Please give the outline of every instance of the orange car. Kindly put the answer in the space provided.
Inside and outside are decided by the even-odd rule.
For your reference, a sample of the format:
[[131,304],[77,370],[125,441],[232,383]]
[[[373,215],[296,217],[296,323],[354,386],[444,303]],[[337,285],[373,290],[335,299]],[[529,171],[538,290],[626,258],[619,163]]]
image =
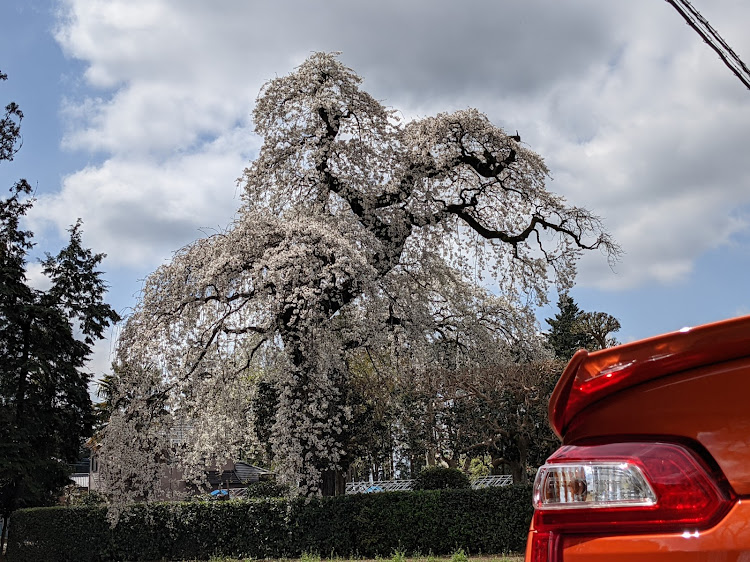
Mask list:
[[680,331],[591,353],[581,349],[570,361],[552,395],[549,406],[550,422],[564,443],[538,471],[534,486],[534,513],[526,550],[526,562],[699,562],[750,562],[750,317],[743,317]]

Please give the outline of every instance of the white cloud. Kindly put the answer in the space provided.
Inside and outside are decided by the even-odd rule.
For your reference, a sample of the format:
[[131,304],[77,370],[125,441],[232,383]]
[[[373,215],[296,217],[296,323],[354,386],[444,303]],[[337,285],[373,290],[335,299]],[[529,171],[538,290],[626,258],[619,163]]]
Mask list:
[[553,173],[552,188],[565,194],[571,201],[589,207],[605,218],[606,223],[626,253],[613,274],[597,254],[586,256],[580,267],[579,285],[618,290],[651,284],[671,284],[684,281],[693,271],[697,258],[731,241],[733,237],[749,228],[741,209],[750,205],[750,164],[746,157],[750,111],[744,89],[705,45],[690,34],[660,33],[670,21],[666,19],[658,29],[648,25],[622,46],[615,66],[593,68],[591,75],[581,82],[552,91],[542,109],[547,111],[539,140]]
[[114,357],[113,342],[117,338],[111,337],[105,339],[99,340],[94,344],[91,357],[87,365],[88,370],[93,376],[92,384],[90,387],[90,394],[93,389],[95,395],[97,387],[96,382],[100,380],[104,376],[112,371],[111,366]]
[[83,149],[92,152],[104,151],[111,154],[157,154],[171,151],[176,148],[185,149],[192,147],[205,135],[219,135],[235,126],[240,119],[246,122],[251,110],[250,99],[228,98],[217,94],[215,100],[172,84],[147,82],[134,84],[117,92],[111,100],[90,99],[79,105],[68,102],[64,110],[69,123],[76,119],[87,124],[86,128],[72,128],[63,140],[64,147],[75,149]]
[[26,267],[26,278],[29,286],[37,290],[46,291],[51,287],[51,283],[48,277],[45,276],[43,272],[43,265],[38,262],[29,262]]
[[31,219],[52,221],[61,231],[82,216],[86,239],[95,241],[96,250],[108,254],[108,264],[150,269],[169,257],[173,251],[201,235],[198,229],[223,229],[231,219],[239,205],[240,188],[236,185],[236,181],[248,159],[248,152],[256,146],[257,140],[246,127],[233,130],[203,147],[199,152],[173,155],[165,160],[151,160],[147,158],[113,157],[96,166],[87,167],[65,178],[60,193],[40,197]]
[[[366,78],[364,87],[410,117],[475,105],[496,122],[515,132],[547,159],[554,177],[549,187],[601,215],[626,252],[614,275],[599,254],[588,255],[581,265],[579,284],[615,289],[652,283],[673,284],[690,275],[696,259],[748,228],[736,208],[750,205],[750,163],[746,160],[750,114],[746,91],[668,4],[645,0],[608,4],[597,1],[494,3],[471,0],[464,3],[390,0],[361,4],[332,0],[324,6],[297,0],[272,5],[228,0],[217,3],[177,0],[65,0],[67,12],[56,35],[67,55],[84,61],[90,92],[65,104],[69,128],[64,142],[69,148],[88,151],[100,159],[64,179],[61,193],[40,200],[36,214],[64,228],[81,215],[87,232],[116,264],[155,264],[196,236],[198,227],[224,227],[239,203],[234,182],[257,147],[248,119],[257,91],[266,79],[288,72],[312,50],[343,50],[343,60]],[[740,55],[750,56],[750,37],[743,31],[750,9],[738,0],[723,0],[706,7],[705,14]]]

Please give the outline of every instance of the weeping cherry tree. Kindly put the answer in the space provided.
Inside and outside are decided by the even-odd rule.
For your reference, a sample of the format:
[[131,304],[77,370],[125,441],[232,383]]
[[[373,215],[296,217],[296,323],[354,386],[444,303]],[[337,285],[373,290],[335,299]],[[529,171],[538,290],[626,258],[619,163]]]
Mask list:
[[190,244],[147,278],[139,303],[119,337],[117,396],[102,444],[108,487],[121,497],[160,497],[166,492],[157,488],[167,463],[189,480],[200,481],[203,470],[259,445],[255,436],[256,413],[251,406],[259,379],[272,380],[277,396],[268,443],[277,475],[300,494],[333,494],[342,490],[341,474],[351,460],[352,406],[348,391],[353,361],[370,360],[375,371],[416,378],[449,346],[456,361],[467,351],[501,344],[517,354],[533,340],[536,327],[529,305],[544,302],[551,283],[566,287],[573,282],[577,257],[585,250],[600,249],[612,260],[619,251],[598,217],[545,189],[548,172],[542,159],[474,108],[406,122],[360,88],[361,78],[338,60],[338,54],[315,53],[289,75],[271,80],[261,89],[253,115],[257,134],[265,140],[258,156],[241,177],[245,198],[235,221],[222,232]]

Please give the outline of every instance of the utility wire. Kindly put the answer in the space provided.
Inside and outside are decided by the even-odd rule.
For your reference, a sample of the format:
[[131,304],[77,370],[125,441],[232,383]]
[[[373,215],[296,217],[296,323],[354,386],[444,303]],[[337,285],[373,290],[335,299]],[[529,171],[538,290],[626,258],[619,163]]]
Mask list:
[[698,11],[686,0],[665,0],[670,4],[680,13],[690,27],[694,29],[712,49],[716,52],[726,65],[749,90],[750,88],[750,70],[718,33]]

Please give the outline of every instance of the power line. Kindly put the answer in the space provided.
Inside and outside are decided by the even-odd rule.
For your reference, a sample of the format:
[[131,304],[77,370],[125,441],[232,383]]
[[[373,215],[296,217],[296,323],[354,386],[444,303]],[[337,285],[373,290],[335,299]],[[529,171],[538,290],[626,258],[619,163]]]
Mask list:
[[670,4],[680,13],[690,27],[694,29],[704,40],[719,56],[725,64],[749,90],[750,88],[750,70],[736,54],[726,42],[697,10],[686,0],[665,0]]

